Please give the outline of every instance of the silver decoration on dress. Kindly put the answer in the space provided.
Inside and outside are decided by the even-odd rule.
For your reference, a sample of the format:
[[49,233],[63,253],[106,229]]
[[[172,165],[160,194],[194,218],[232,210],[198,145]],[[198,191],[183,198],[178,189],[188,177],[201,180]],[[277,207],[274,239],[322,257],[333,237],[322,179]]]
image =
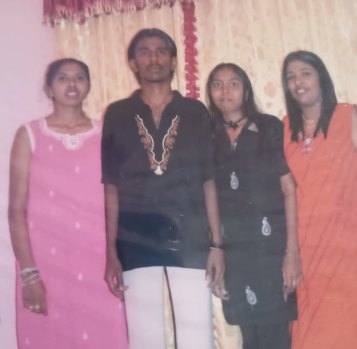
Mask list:
[[[52,130],[48,128],[47,122],[45,118],[40,120],[40,127],[43,132],[47,135],[49,135],[60,141],[64,146],[67,149],[72,151],[80,148],[86,139],[100,132],[100,128],[98,123],[91,120],[92,128],[87,131],[74,134],[64,133],[60,133]],[[51,151],[53,149],[48,149]]]
[[312,152],[312,148],[313,138],[307,137],[305,139],[304,137],[302,151],[304,154],[310,154]]
[[261,231],[264,236],[270,236],[272,231],[271,228],[269,221],[268,223],[268,219],[267,217],[263,217],[262,223],[262,227]]
[[155,174],[157,175],[161,175],[165,172],[163,172],[160,165],[158,165],[158,166],[154,171]]
[[239,186],[239,181],[237,176],[235,172],[233,171],[230,176],[230,186],[232,190],[237,190]]
[[247,301],[251,306],[253,306],[257,304],[257,298],[255,292],[251,290],[249,286],[246,286],[246,289],[245,289]]
[[70,150],[73,150],[79,147],[80,143],[80,138],[78,134],[62,134],[64,135],[60,135],[61,140],[65,147]]

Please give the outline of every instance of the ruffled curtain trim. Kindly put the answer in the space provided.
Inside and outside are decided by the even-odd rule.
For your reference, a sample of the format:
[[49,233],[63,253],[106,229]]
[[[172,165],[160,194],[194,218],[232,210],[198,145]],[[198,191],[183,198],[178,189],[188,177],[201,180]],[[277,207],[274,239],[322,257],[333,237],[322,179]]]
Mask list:
[[[114,12],[131,12],[141,10],[148,6],[152,8],[159,8],[162,6],[173,6],[177,0],[44,0],[43,5],[44,18],[44,23],[54,25],[58,24],[63,19],[80,23],[83,23],[87,18],[97,16],[104,14],[110,14]],[[181,2],[189,2],[192,0],[181,0]]]

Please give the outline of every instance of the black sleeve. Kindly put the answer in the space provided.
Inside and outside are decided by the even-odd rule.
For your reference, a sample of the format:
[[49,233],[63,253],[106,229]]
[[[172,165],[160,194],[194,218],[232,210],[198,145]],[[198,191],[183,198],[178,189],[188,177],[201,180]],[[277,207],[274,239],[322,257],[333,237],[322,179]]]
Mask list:
[[283,124],[278,118],[270,116],[269,118],[268,137],[270,152],[273,165],[277,172],[280,177],[289,174],[290,170],[287,164],[284,153],[284,145],[283,141],[284,133]]
[[117,163],[115,155],[114,133],[115,127],[115,114],[112,106],[109,106],[105,112],[103,125],[101,147],[102,178],[102,184],[110,184],[117,185],[119,176]]
[[206,108],[202,104],[201,113],[201,123],[198,129],[198,134],[196,135],[198,143],[199,158],[200,160],[202,172],[202,181],[204,182],[211,179],[214,179],[215,175],[214,170],[214,164],[213,141],[213,134],[211,118]]

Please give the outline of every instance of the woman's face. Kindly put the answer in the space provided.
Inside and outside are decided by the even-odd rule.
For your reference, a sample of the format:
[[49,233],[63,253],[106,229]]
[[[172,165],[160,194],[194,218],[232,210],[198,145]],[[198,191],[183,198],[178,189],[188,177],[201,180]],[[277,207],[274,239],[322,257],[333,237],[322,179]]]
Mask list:
[[315,68],[308,64],[300,60],[296,60],[289,63],[287,67],[286,74],[285,78],[286,78],[288,88],[292,96],[295,100],[301,107],[301,108],[313,106],[317,104],[321,104],[322,99],[319,75]]
[[58,70],[54,76],[52,81],[50,85],[46,88],[48,96],[52,98],[54,103],[57,104],[69,107],[73,107],[80,106],[87,95],[90,89],[90,83],[87,76],[82,68],[78,64],[74,63],[64,63]]
[[213,102],[218,109],[222,112],[223,116],[228,117],[235,114],[241,114],[244,96],[244,90],[242,81],[240,77],[234,73],[233,69],[227,68],[222,68],[216,72],[210,85],[210,94]]

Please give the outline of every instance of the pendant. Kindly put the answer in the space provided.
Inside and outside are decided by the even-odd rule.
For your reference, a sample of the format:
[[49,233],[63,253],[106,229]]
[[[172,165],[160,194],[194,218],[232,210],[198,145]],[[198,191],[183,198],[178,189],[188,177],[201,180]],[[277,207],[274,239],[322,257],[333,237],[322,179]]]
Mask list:
[[305,138],[303,141],[303,145],[302,150],[304,154],[308,154],[312,152],[312,147],[313,139],[311,138]]
[[158,165],[156,169],[154,171],[155,174],[161,176],[164,172],[162,170],[160,165]]
[[245,289],[247,301],[251,306],[253,306],[257,304],[257,298],[255,293],[251,290],[249,286],[246,286],[246,291]]
[[65,146],[68,149],[72,150],[76,149],[79,145],[79,139],[78,135],[63,135],[61,138],[62,142]]
[[271,234],[271,227],[268,221],[267,217],[263,217],[262,223],[262,227],[261,231],[264,236],[270,236]]
[[235,172],[232,172],[230,176],[230,186],[232,190],[237,190],[239,186],[239,181],[237,176]]

